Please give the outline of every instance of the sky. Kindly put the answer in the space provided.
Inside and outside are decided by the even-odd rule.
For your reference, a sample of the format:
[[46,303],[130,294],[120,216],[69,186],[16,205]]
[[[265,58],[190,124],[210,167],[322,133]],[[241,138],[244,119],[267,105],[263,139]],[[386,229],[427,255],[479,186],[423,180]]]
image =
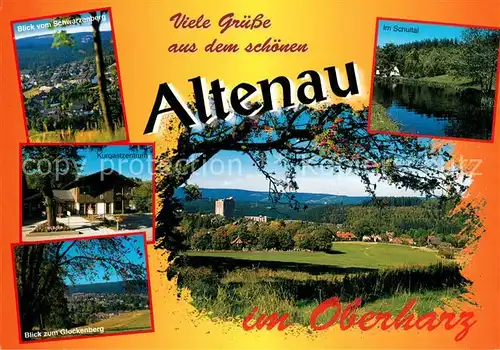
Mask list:
[[[395,21],[380,20],[378,30],[377,46],[383,46],[388,43],[399,44],[430,39],[461,39],[461,34],[465,27],[446,25],[427,24]],[[395,31],[394,26],[408,28],[418,28],[418,33],[404,32]],[[391,28],[391,30],[384,30],[385,25]]]
[[[196,184],[201,188],[226,188],[259,191],[268,191],[268,181],[256,167],[248,156],[232,151],[221,151],[198,171],[194,173],[188,183]],[[357,175],[342,173],[333,174],[332,170],[310,169],[298,170],[297,181],[299,188],[298,192],[305,193],[317,193],[352,196],[366,196],[365,187]],[[401,190],[384,182],[379,182],[377,186],[377,196],[420,196],[418,192]],[[268,161],[268,170],[275,171],[277,175],[284,172],[277,158],[270,157]],[[377,179],[372,175],[372,182]]]
[[[51,18],[47,18],[39,20],[28,21],[24,22],[17,22],[13,23],[14,33],[16,40],[23,38],[43,35],[52,34],[56,31],[63,30],[67,31],[68,33],[91,32],[93,31],[90,22],[91,21],[80,24],[68,26],[53,26],[50,28],[43,27],[48,23],[55,19],[55,17]],[[103,14],[107,17],[103,17],[100,27],[101,31],[110,31],[111,29],[109,14]],[[26,30],[21,27],[26,26],[30,27],[30,25],[34,25],[34,30]],[[82,19],[90,18],[90,16],[87,12],[81,15]]]
[[81,171],[81,175],[87,175],[107,169],[111,168],[128,177],[140,178],[144,180],[152,180],[152,152],[151,148],[145,158],[144,155],[144,150],[140,149],[135,151],[131,150],[129,146],[105,146],[102,150],[88,149],[79,150],[79,155],[83,156]]
[[[186,183],[197,185],[201,188],[210,188],[237,189],[268,192],[269,188],[269,182],[253,163],[249,156],[237,151],[220,151],[192,176]],[[302,193],[315,193],[350,196],[368,196],[365,186],[357,175],[347,172],[334,173],[331,169],[305,167],[301,169],[296,168],[296,181],[299,188],[297,192]],[[400,189],[383,181],[378,182],[376,175],[369,175],[372,184],[377,183],[376,196],[392,196],[409,197],[422,196],[421,193],[410,190]],[[281,158],[276,154],[267,153],[267,161],[266,171],[276,173],[276,179],[284,179],[284,169],[281,165]],[[311,116],[306,113],[301,113],[294,125],[308,125]],[[253,142],[266,142],[266,138],[251,137]],[[431,142],[431,139],[421,139],[422,143]],[[448,152],[452,153],[453,149],[449,147]],[[343,117],[348,118],[348,113]]]
[[[123,240],[123,243],[126,247],[131,249],[130,253],[126,254],[123,260],[134,264],[142,264],[146,269],[144,246],[144,234],[135,234],[133,235],[129,235],[129,241]],[[95,277],[91,280],[81,276],[75,277],[75,285],[96,283],[115,282],[122,281],[121,277],[112,271],[109,281],[104,279],[104,268],[98,266],[89,274]],[[70,258],[80,254],[74,245],[67,253],[66,257]],[[74,241],[66,241],[60,250],[63,251]],[[71,281],[66,276],[63,281],[67,285],[72,285]],[[142,255],[140,258],[137,253],[138,248]],[[107,238],[99,238],[103,240]],[[122,238],[121,236],[116,238]]]

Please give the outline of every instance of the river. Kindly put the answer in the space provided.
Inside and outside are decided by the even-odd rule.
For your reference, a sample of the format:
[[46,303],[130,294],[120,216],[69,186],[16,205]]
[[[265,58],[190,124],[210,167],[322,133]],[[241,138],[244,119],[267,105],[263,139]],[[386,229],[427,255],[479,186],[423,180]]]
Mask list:
[[374,100],[385,107],[388,113],[395,122],[399,124],[401,131],[405,133],[439,136],[479,139],[491,139],[493,114],[493,90],[489,97],[484,97],[479,90],[469,89],[458,91],[452,87],[448,88],[385,82],[375,82],[374,93]]

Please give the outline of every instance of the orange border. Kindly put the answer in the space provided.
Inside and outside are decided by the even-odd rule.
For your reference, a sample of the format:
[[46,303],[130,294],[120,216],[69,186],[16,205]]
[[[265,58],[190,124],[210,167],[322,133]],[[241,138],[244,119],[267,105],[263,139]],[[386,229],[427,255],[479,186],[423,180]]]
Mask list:
[[[105,10],[109,12],[111,32],[112,37],[114,54],[116,65],[118,80],[119,91],[122,108],[122,113],[126,138],[123,140],[108,142],[109,145],[118,144],[130,141],[130,136],[129,134],[124,101],[122,87],[121,76],[119,66],[119,61],[117,51],[117,47],[113,22],[111,7],[104,7],[106,8],[101,8],[68,12],[69,13],[54,14],[38,17],[27,18],[18,20],[10,20],[10,27],[12,38],[15,55],[15,61],[17,72],[17,77],[19,88],[21,103],[24,119],[23,119],[27,141],[27,143],[31,143],[27,123],[27,117],[22,88],[22,84],[20,70],[18,55],[14,30],[14,24],[24,22],[49,18],[53,18],[61,16],[66,16],[94,11],[101,11]],[[99,140],[94,142],[88,142],[91,144],[96,144],[101,142]],[[52,142],[51,144],[66,144],[64,143]],[[33,143],[37,144],[39,143],[35,142]]]
[[[44,242],[45,241],[37,241],[23,242],[22,228],[23,218],[23,202],[22,179],[22,151],[23,147],[45,147],[70,146],[72,147],[93,146],[151,146],[152,150],[152,170],[152,204],[152,241],[145,241],[149,244],[154,244],[156,241],[156,161],[155,163],[156,155],[156,144],[153,142],[135,142],[122,144],[108,143],[49,143],[37,143],[21,142],[19,146],[19,199],[20,203],[19,208],[19,241],[28,244]],[[87,237],[86,239],[104,237],[109,237],[110,235],[98,236]],[[57,239],[55,240],[48,240],[51,241],[58,241]]]
[[373,55],[369,101],[368,118],[368,133],[373,134],[383,134],[395,136],[407,136],[421,138],[425,138],[458,141],[468,141],[486,143],[494,143],[494,134],[498,101],[498,91],[500,88],[500,83],[498,77],[498,73],[500,70],[500,49],[497,58],[496,86],[494,102],[492,126],[491,130],[492,134],[491,139],[477,139],[457,137],[444,136],[420,134],[375,130],[371,129],[371,115],[373,100],[374,82],[376,67],[376,55],[379,27],[379,22],[383,20],[405,22],[411,23],[432,24],[474,28],[490,29],[495,30],[500,30],[500,27],[495,27],[476,25],[440,22],[417,20],[383,17],[376,17],[376,23]]
[[[146,233],[142,231],[122,234],[114,234],[105,236],[80,238],[76,239],[64,239],[50,240],[35,242],[31,242],[11,243],[12,264],[14,281],[16,282],[14,286],[16,301],[17,322],[19,333],[18,335],[20,344],[43,343],[41,342],[59,341],[90,338],[98,337],[115,336],[147,333],[151,333],[155,331],[152,303],[152,298],[149,265],[147,253]],[[35,245],[45,243],[50,243],[68,241],[73,241],[97,239],[105,239],[118,236],[129,236],[133,235],[139,235],[143,236],[144,248],[144,255],[146,266],[146,270],[148,290],[148,296],[151,330],[129,331],[106,334],[85,335],[71,337],[31,340],[27,341],[22,339],[22,331],[20,321],[19,298],[18,293],[15,254],[14,250],[17,246],[30,245]]]

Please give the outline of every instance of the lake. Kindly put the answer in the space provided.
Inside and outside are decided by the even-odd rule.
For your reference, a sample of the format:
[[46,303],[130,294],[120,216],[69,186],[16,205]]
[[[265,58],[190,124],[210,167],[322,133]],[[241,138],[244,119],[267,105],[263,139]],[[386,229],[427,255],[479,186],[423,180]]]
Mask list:
[[401,131],[405,133],[479,139],[491,139],[492,133],[493,109],[493,90],[488,97],[482,97],[480,91],[473,89],[467,89],[459,91],[453,88],[434,87],[423,85],[419,85],[384,82],[375,82],[373,100],[386,107],[388,113],[395,122],[399,124]]

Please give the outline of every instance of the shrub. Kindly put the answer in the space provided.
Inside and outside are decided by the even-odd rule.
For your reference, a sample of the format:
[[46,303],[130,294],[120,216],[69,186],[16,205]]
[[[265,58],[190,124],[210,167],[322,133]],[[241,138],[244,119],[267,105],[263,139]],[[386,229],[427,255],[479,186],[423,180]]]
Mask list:
[[[215,316],[231,317],[247,315],[253,306],[258,305],[261,312],[290,312],[295,306],[304,305],[316,300],[320,301],[331,296],[338,296],[342,302],[351,301],[360,296],[365,303],[403,293],[418,293],[426,291],[435,291],[451,288],[461,289],[465,286],[471,284],[461,274],[458,264],[452,263],[439,263],[434,265],[424,266],[410,266],[343,275],[323,275],[319,276],[295,271],[278,271],[262,269],[236,269],[231,272],[216,272],[206,267],[193,268],[187,267],[180,268],[178,286],[191,289],[193,300],[196,307],[212,311]],[[291,319],[295,318],[292,310]]]
[[446,259],[453,259],[455,255],[453,248],[449,247],[440,247],[438,250],[438,255]]
[[211,249],[212,245],[212,239],[211,234],[207,231],[199,230],[201,231],[196,232],[191,238],[191,248],[193,249],[206,250]]
[[292,250],[294,247],[294,241],[291,233],[287,231],[284,231],[279,233],[278,237],[279,241],[279,245],[277,249],[285,251],[288,250]]
[[34,232],[56,232],[69,231],[73,231],[73,229],[66,225],[58,222],[55,226],[49,226],[46,221],[36,227],[33,231]]
[[209,268],[203,267],[200,268],[184,267],[180,269],[178,277],[178,286],[181,288],[189,288],[194,301],[201,300],[212,299],[217,296],[218,288],[220,284],[220,280],[217,275]]
[[260,234],[258,238],[258,248],[261,249],[277,249],[279,248],[280,240],[279,233],[273,230],[263,230]]
[[230,249],[230,240],[229,235],[226,231],[217,229],[213,234],[212,237],[212,249],[217,250],[226,250]]
[[312,250],[312,238],[310,234],[304,233],[298,233],[293,237],[294,243],[295,241],[295,246],[297,249]]
[[331,247],[333,239],[333,234],[328,229],[324,228],[318,228],[312,232],[312,242],[311,246],[312,246],[311,250],[323,251],[327,251],[331,249]]

